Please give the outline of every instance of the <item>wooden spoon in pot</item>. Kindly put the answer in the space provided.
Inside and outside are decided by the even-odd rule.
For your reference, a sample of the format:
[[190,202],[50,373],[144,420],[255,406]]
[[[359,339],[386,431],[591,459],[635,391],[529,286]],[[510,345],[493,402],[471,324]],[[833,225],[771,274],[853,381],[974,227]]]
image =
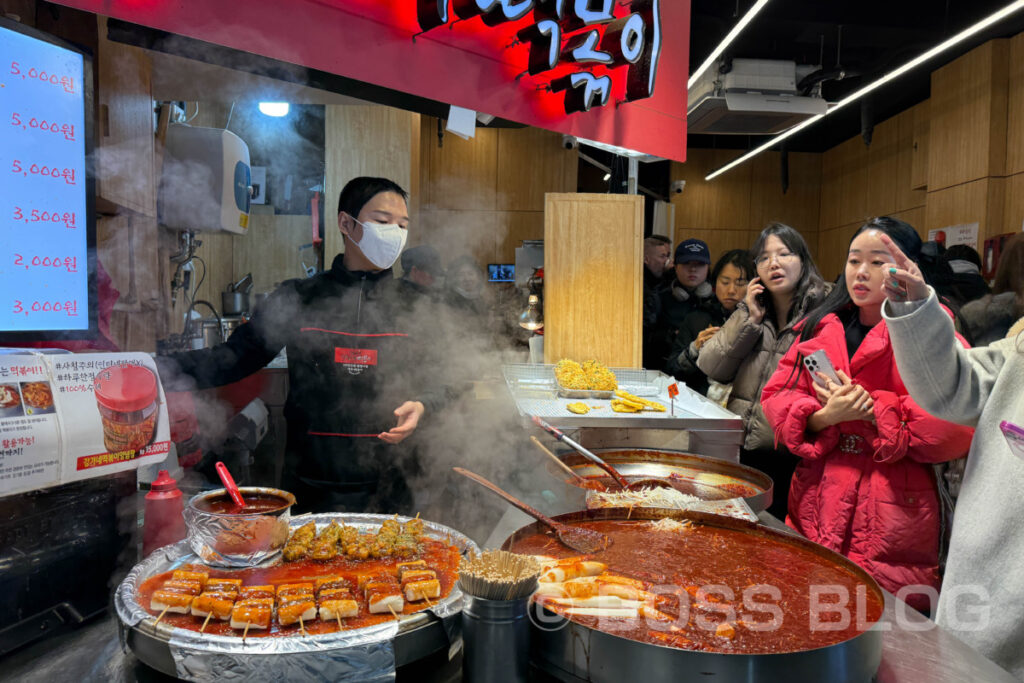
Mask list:
[[585,554],[595,553],[605,549],[611,544],[611,539],[606,535],[596,531],[562,524],[544,515],[537,510],[516,498],[482,477],[463,468],[453,467],[454,471],[474,481],[517,508],[551,528],[562,543],[572,549]]

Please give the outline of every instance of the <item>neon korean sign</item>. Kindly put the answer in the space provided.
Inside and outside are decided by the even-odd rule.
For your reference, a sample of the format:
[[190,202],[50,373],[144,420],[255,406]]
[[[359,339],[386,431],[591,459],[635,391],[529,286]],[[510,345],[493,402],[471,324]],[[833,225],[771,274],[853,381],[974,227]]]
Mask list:
[[625,102],[631,102],[653,96],[662,46],[660,0],[632,0],[621,7],[613,0],[415,0],[419,26],[424,33],[453,22],[480,19],[485,26],[493,27],[520,22],[525,24],[516,34],[516,43],[529,45],[529,56],[524,73],[547,81],[543,89],[564,94],[564,109],[567,114],[590,111],[595,106],[606,106],[611,100],[614,76],[625,70]]

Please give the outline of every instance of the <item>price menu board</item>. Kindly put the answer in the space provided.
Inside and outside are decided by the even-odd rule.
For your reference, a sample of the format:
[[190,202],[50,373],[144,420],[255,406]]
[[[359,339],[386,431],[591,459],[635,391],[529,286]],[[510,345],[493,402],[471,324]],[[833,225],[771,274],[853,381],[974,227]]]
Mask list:
[[0,23],[0,284],[0,334],[8,337],[12,333],[89,331],[91,318],[89,250],[94,239],[89,214],[92,184],[87,172],[88,137],[87,112],[91,104],[91,64],[85,55],[33,30]]

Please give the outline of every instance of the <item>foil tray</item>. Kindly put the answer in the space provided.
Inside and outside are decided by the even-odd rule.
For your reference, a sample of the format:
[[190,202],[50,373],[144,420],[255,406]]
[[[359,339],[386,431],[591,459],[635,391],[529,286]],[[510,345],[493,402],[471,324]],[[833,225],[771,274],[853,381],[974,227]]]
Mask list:
[[[328,680],[347,683],[393,680],[396,667],[415,661],[446,646],[453,655],[461,646],[461,621],[462,593],[456,583],[449,595],[430,608],[405,616],[401,620],[337,633],[304,636],[249,638],[244,643],[241,637],[204,634],[159,623],[136,599],[139,586],[150,577],[188,563],[202,563],[185,540],[158,550],[135,566],[116,590],[114,597],[122,648],[131,650],[143,663],[168,675],[192,681],[253,680]],[[293,517],[290,522],[292,529],[314,520],[320,529],[334,519],[367,531],[374,530],[393,515],[346,513],[323,513]],[[465,554],[479,552],[478,546],[466,536],[441,524],[424,521],[424,533],[433,539],[448,539]],[[282,561],[278,557],[259,566],[274,566]],[[411,518],[399,516],[398,521],[407,521]]]

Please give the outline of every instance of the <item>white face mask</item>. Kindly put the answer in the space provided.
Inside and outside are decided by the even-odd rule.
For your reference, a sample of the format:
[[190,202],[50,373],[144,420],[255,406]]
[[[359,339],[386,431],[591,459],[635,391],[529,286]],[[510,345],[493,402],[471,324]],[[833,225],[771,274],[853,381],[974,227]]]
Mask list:
[[363,254],[374,266],[383,269],[389,268],[396,262],[406,243],[408,235],[407,229],[395,224],[364,223],[352,218],[364,228],[361,240],[356,243]]

